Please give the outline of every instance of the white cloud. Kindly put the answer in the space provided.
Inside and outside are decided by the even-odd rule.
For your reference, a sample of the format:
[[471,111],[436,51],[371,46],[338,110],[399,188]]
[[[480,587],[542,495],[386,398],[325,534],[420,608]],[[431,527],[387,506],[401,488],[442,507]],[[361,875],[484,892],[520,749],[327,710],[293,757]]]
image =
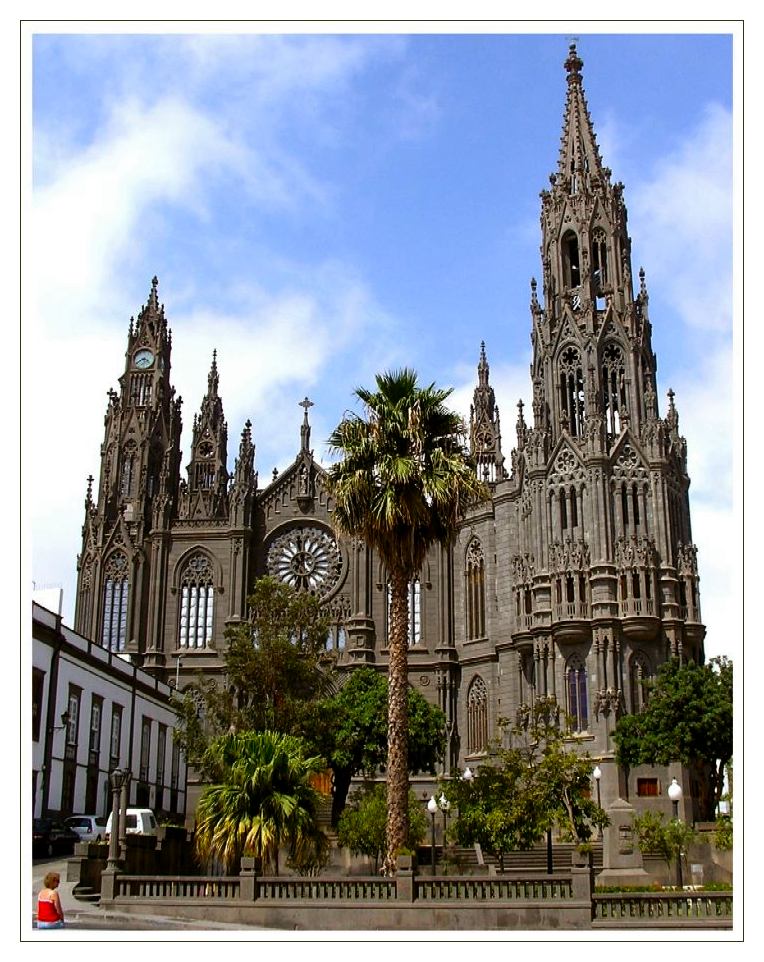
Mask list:
[[[721,107],[710,105],[699,125],[678,148],[656,165],[630,190],[630,229],[645,257],[653,324],[665,346],[658,359],[662,390],[673,387],[680,416],[680,431],[687,439],[693,538],[698,547],[702,613],[707,628],[706,649],[708,656],[741,650],[742,639],[736,631],[734,584],[740,564],[740,546],[733,515],[734,373],[732,343],[732,115]],[[635,269],[643,256],[635,251]]]
[[43,330],[92,331],[94,321],[103,323],[105,309],[119,289],[120,268],[140,250],[143,226],[155,206],[168,202],[203,212],[202,176],[210,176],[211,167],[240,164],[240,148],[224,138],[213,122],[179,101],[163,101],[146,110],[133,100],[117,106],[104,133],[77,158],[72,158],[47,185],[36,191],[33,201],[31,259],[38,320]]
[[667,157],[631,192],[630,211],[632,229],[640,251],[648,252],[649,263],[644,264],[651,285],[658,287],[682,320],[691,327],[723,332],[731,331],[732,321],[732,115],[720,106],[708,106],[702,122],[681,147]]
[[732,361],[731,344],[709,353],[691,372],[673,379],[681,431],[688,441],[688,472],[691,479],[690,496],[693,539],[698,548],[702,614],[707,628],[706,651],[708,657],[719,654],[735,655],[733,649],[741,649],[742,637],[735,637],[733,586],[740,564],[740,544],[733,520],[733,436],[730,423],[733,405]]
[[[523,413],[525,421],[530,428],[534,425],[530,406],[531,390],[529,373],[530,355],[524,363],[492,363],[490,350],[487,346],[486,352],[489,369],[489,381],[494,390],[496,402],[499,409],[502,434],[502,448],[508,471],[511,449],[516,446],[516,436],[515,427],[518,415],[517,402],[522,399],[525,406]],[[478,380],[477,369],[479,359],[477,356],[473,367],[462,366],[455,373],[456,385],[449,401],[449,405],[463,416],[469,426],[469,414]]]

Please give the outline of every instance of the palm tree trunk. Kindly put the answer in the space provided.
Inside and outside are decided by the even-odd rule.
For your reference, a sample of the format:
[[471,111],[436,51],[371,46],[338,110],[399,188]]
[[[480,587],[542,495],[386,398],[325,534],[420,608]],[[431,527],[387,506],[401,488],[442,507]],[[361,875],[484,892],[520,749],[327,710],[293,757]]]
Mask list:
[[403,571],[393,571],[390,579],[391,601],[390,627],[388,641],[389,654],[388,693],[387,814],[387,849],[382,871],[385,876],[395,875],[398,850],[407,845],[409,832],[408,815],[409,773],[408,762],[408,581]]

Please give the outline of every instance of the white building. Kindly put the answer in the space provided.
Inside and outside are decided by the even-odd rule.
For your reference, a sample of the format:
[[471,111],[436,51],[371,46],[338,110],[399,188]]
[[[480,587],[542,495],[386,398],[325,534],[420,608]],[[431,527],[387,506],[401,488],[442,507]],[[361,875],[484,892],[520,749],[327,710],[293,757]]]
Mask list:
[[33,602],[32,712],[33,816],[80,813],[103,815],[112,809],[108,774],[116,768],[127,768],[131,773],[129,804],[153,808],[158,814],[185,816],[186,804],[186,763],[172,736],[176,717],[170,705],[171,688],[123,658],[92,642],[62,624],[61,616]]

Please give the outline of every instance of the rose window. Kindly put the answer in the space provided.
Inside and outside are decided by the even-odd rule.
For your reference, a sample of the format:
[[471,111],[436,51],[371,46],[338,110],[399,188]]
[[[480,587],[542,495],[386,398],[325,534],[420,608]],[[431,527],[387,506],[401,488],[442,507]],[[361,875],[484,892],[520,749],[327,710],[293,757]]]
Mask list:
[[326,596],[336,586],[341,573],[342,561],[340,551],[334,538],[327,532],[318,528],[297,528],[277,537],[272,543],[268,552],[267,563],[269,574],[296,589],[307,591],[320,597]]

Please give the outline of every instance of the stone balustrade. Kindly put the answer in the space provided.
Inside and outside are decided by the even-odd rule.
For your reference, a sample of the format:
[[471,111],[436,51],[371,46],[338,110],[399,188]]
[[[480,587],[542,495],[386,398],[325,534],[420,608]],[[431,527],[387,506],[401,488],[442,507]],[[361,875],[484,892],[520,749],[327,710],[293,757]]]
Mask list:
[[594,892],[592,869],[573,864],[569,869],[552,874],[528,872],[513,875],[467,876],[416,874],[412,865],[401,866],[395,878],[342,876],[257,876],[252,859],[244,858],[240,876],[139,876],[107,871],[103,877],[101,906],[122,912],[221,921],[248,927],[315,930],[330,929],[355,930],[384,929],[398,930],[601,929],[666,927],[727,929],[732,927],[732,891]]
[[717,927],[720,922],[732,923],[732,892],[678,891],[677,892],[595,893],[592,898],[593,924],[597,927],[602,923],[635,924],[644,927],[656,925],[685,925],[690,921]]

